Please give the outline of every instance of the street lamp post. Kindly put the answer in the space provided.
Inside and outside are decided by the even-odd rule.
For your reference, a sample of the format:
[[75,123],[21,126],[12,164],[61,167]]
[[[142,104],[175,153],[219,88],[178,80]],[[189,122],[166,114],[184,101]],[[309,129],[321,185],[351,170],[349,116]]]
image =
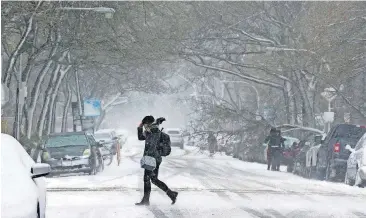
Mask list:
[[331,102],[338,96],[335,93],[336,90],[333,88],[326,88],[325,87],[324,92],[321,93],[321,96],[325,98],[328,102],[328,112],[325,112],[323,117],[327,123],[327,131],[331,130],[330,129],[331,122],[333,122],[334,118],[334,113],[332,113],[331,108]]

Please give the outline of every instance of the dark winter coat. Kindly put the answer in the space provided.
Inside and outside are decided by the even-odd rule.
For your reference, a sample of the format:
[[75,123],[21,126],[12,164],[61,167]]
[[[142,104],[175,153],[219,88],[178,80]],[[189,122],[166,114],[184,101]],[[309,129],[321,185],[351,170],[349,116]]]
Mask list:
[[143,127],[139,127],[137,128],[138,132],[138,140],[143,141],[145,141],[144,156],[150,156],[155,158],[158,164],[160,164],[162,160],[161,156],[158,150],[158,146],[160,142],[160,131],[158,127],[159,126],[152,126],[149,133],[148,131],[143,132]]
[[269,149],[276,148],[283,148],[284,146],[284,138],[276,134],[272,134],[265,139],[265,144],[269,143],[268,144]]

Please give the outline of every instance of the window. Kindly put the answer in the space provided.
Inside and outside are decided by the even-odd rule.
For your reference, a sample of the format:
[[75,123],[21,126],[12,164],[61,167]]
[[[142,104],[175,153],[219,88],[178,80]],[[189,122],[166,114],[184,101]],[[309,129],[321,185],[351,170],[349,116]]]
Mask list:
[[364,147],[365,147],[366,143],[366,133],[359,141],[356,146],[355,149],[356,150],[358,150]]

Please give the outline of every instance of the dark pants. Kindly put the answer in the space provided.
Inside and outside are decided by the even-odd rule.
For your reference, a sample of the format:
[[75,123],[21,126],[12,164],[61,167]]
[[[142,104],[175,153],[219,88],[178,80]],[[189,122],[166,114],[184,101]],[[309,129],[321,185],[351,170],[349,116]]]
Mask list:
[[281,158],[281,150],[276,148],[277,149],[272,149],[272,170],[279,171],[280,164]]
[[158,179],[158,176],[160,163],[157,163],[157,164],[156,168],[152,171],[145,170],[144,175],[144,198],[148,200],[150,196],[151,190],[151,182],[165,192],[167,192],[169,189],[167,185],[163,182]]
[[268,147],[267,154],[267,170],[270,170],[271,162],[272,164],[272,158],[271,151]]

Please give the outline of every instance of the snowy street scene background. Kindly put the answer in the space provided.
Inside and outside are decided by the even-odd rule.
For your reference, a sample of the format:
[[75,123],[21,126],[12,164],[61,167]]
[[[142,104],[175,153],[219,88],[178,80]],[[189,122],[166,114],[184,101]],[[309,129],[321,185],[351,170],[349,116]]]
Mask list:
[[308,218],[366,218],[366,2],[274,1],[150,1],[1,1],[1,218],[88,218],[129,217],[184,218],[189,217]]

